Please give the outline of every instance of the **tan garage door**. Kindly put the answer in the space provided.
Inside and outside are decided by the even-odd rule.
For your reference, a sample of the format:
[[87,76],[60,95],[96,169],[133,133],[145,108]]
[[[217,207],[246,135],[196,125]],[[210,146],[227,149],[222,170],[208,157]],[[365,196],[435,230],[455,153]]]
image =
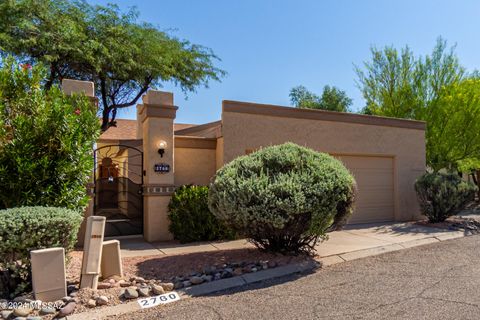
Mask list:
[[340,159],[353,174],[357,182],[358,190],[358,194],[354,212],[348,223],[350,224],[357,223],[365,223],[387,221],[392,221],[394,217],[393,163],[393,158],[389,157],[346,156],[342,155],[334,155]]

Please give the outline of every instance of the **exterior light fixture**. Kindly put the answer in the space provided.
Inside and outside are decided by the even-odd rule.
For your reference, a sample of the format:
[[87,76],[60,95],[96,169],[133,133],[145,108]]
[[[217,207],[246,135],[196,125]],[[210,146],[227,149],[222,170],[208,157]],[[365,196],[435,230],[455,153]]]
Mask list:
[[160,140],[158,143],[158,152],[162,158],[165,152],[165,148],[167,147],[167,143],[163,140]]

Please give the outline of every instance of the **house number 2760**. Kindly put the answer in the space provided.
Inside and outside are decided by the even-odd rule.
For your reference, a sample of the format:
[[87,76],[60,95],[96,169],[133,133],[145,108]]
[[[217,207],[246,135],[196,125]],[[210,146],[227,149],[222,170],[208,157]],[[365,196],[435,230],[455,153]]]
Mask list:
[[141,308],[150,308],[161,304],[165,304],[180,300],[180,297],[177,292],[170,292],[168,293],[156,296],[140,299],[138,299],[138,302]]

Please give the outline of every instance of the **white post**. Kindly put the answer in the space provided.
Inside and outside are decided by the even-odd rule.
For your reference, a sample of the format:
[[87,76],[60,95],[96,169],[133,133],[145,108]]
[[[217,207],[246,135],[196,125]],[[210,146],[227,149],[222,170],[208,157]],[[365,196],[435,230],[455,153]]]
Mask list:
[[84,248],[82,264],[82,273],[81,277],[80,288],[91,288],[95,290],[97,289],[98,281],[101,269],[100,268],[102,253],[104,233],[106,218],[102,216],[92,216],[87,218],[87,223],[84,244]]

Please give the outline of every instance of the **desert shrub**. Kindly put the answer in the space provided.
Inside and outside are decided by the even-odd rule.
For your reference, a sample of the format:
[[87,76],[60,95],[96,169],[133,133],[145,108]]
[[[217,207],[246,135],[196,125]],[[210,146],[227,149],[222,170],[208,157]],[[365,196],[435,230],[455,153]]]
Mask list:
[[415,184],[415,188],[419,201],[422,213],[427,217],[430,222],[441,222],[460,211],[470,202],[474,200],[475,194],[477,188],[473,183],[465,181],[456,173],[447,173],[435,172],[433,173],[426,173],[419,178]]
[[196,241],[206,241],[228,239],[232,239],[235,237],[234,232],[223,224],[219,222],[217,218],[211,213],[208,207],[208,186],[201,186],[188,185],[177,188],[169,204],[169,212],[168,216],[171,222],[169,228],[175,239],[180,240],[182,243]]
[[209,207],[216,217],[239,233],[245,236],[258,247],[265,250],[284,253],[310,252],[319,239],[326,239],[326,231],[335,224],[341,226],[352,212],[352,206],[355,193],[355,182],[353,177],[340,161],[327,154],[321,153],[290,143],[268,147],[248,155],[239,157],[218,170],[211,183],[209,195]]
[[77,235],[82,219],[82,215],[78,212],[70,209],[49,207],[19,207],[10,209],[0,210],[0,298],[11,298],[30,289],[31,285],[30,251],[32,250],[55,247],[64,247],[67,253],[72,249],[76,241]]
[[99,134],[100,124],[96,115],[97,109],[88,98],[82,95],[67,96],[55,85],[48,89],[44,87],[45,69],[41,66],[19,65],[10,57],[1,62],[0,75],[0,209],[24,206],[49,206],[79,209],[85,206],[88,201],[85,187],[93,168],[92,148]]

